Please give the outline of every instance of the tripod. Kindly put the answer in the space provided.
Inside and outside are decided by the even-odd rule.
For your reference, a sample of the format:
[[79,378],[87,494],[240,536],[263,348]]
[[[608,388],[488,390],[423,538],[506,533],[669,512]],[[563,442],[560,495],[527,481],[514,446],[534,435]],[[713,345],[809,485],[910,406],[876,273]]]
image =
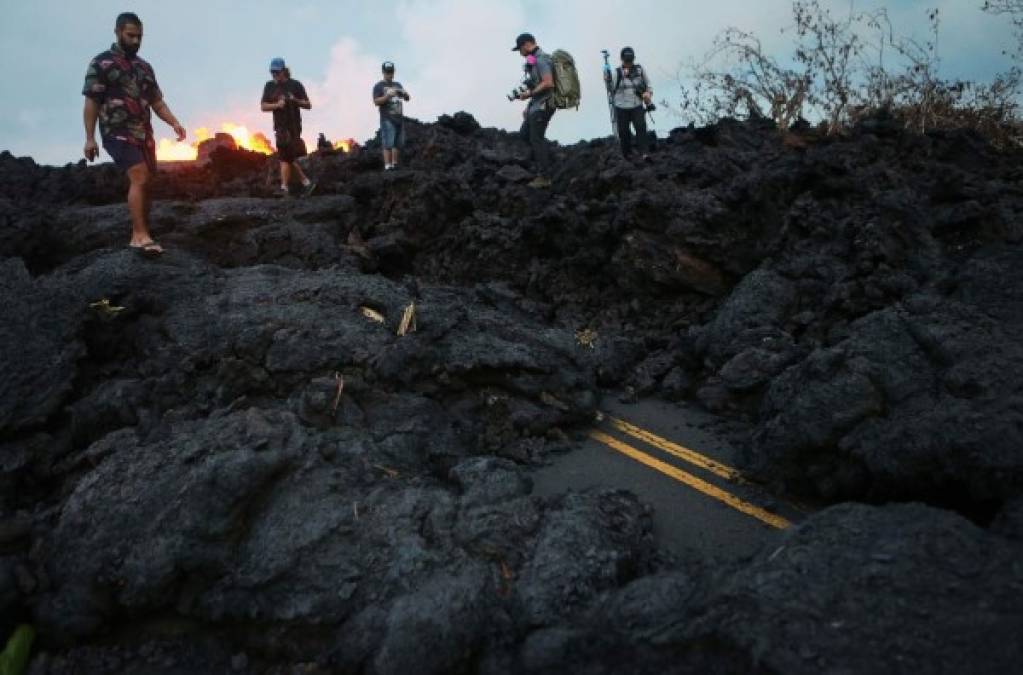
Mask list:
[[610,53],[606,49],[601,51],[604,62],[603,70],[607,94],[610,118],[610,122],[613,134],[616,139],[618,138],[618,131],[617,122],[614,105],[614,92],[611,77],[611,68],[609,62]]

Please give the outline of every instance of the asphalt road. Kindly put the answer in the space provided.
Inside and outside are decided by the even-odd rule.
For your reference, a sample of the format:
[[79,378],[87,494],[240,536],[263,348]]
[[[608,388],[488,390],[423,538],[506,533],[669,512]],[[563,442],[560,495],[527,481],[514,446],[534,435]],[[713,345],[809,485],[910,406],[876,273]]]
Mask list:
[[596,422],[588,438],[572,451],[554,458],[552,462],[534,473],[534,494],[548,497],[569,490],[600,488],[627,489],[654,507],[654,533],[659,545],[682,557],[722,563],[748,557],[806,515],[801,509],[774,497],[759,486],[745,480],[735,468],[735,449],[715,430],[717,420],[705,412],[689,407],[651,400],[625,406],[609,396],[602,408],[603,420]]

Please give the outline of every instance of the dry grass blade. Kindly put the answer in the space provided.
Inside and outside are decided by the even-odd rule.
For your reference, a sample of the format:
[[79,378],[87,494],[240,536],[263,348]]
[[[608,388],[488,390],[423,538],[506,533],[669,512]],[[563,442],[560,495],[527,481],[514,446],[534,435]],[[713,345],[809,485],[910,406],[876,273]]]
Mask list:
[[377,323],[383,324],[385,322],[385,318],[382,314],[375,310],[366,306],[362,306],[360,309],[361,313],[367,318]]
[[580,346],[591,349],[595,349],[595,342],[598,337],[597,331],[590,329],[583,329],[576,332],[575,335],[577,342]]
[[374,464],[373,467],[385,473],[391,478],[395,478],[399,477],[400,473],[396,470],[382,465]]
[[94,309],[108,316],[115,316],[121,312],[125,311],[125,307],[112,305],[107,297],[90,304],[90,308]]
[[566,412],[570,409],[568,405],[561,401],[551,394],[545,391],[541,393],[540,398],[542,403],[562,411]]
[[336,387],[336,397],[333,406],[333,412],[336,414],[338,408],[342,397],[344,386],[344,377],[338,372],[335,373]]
[[397,336],[403,336],[408,333],[416,331],[416,306],[414,302],[408,305],[405,309],[397,331]]

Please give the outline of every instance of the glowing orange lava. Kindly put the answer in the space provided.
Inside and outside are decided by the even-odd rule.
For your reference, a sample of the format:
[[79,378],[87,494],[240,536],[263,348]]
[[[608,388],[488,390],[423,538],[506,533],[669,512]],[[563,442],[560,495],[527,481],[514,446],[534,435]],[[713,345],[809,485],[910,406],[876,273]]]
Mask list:
[[[197,159],[199,146],[202,142],[213,138],[214,134],[207,127],[202,127],[195,130],[192,142],[177,142],[167,138],[160,138],[157,148],[157,159],[161,161],[184,161]],[[260,132],[250,133],[248,129],[244,126],[224,121],[221,125],[221,132],[231,135],[238,147],[268,155],[272,154],[274,150],[269,139]]]

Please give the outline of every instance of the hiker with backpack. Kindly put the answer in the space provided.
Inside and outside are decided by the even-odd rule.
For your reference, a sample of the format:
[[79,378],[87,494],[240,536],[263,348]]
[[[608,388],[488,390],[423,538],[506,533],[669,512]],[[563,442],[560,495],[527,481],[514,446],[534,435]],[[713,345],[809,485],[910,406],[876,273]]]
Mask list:
[[626,47],[621,50],[621,65],[612,73],[609,69],[605,71],[605,79],[611,91],[617,125],[618,134],[623,155],[626,159],[630,158],[632,151],[632,139],[630,126],[635,128],[638,148],[644,160],[649,158],[649,139],[645,117],[647,110],[653,109],[652,98],[653,91],[645,71],[640,65],[635,63],[635,51],[630,47]]
[[538,48],[534,36],[528,33],[522,33],[516,39],[516,45],[511,51],[518,51],[526,60],[526,76],[524,86],[518,95],[519,100],[529,101],[523,115],[524,119],[520,132],[521,138],[530,145],[531,157],[536,166],[537,175],[529,185],[535,188],[545,188],[551,185],[552,162],[545,134],[555,109],[552,99],[555,89],[553,62],[550,55]]

